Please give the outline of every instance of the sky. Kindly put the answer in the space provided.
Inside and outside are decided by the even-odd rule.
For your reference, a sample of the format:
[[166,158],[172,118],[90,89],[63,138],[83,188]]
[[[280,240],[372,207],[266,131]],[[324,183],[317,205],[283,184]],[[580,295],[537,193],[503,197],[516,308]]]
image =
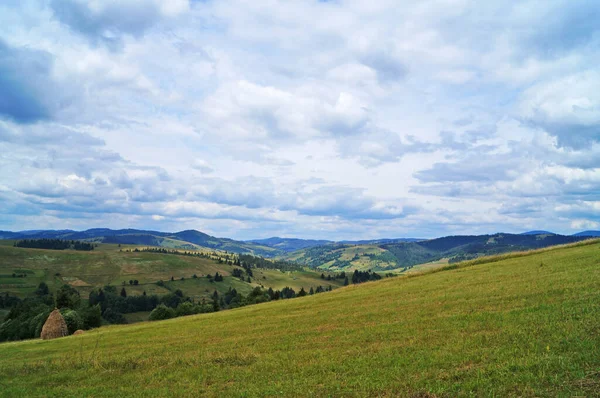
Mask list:
[[600,227],[600,4],[598,0],[347,0],[331,1],[287,0],[228,1],[152,0],[3,0],[0,4],[0,229],[16,231],[30,229],[144,228],[165,231],[196,229],[218,236],[246,239],[276,236],[341,240],[389,237],[430,237],[543,229],[567,234]]

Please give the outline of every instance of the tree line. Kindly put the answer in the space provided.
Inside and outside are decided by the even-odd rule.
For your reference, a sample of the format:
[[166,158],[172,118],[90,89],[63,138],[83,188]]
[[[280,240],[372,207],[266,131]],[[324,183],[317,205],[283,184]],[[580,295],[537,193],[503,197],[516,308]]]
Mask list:
[[94,250],[94,244],[90,243],[72,240],[50,239],[45,238],[43,239],[26,239],[18,241],[14,243],[14,247],[59,250],[73,249],[79,251],[90,251]]
[[[296,292],[291,286],[278,290],[255,287],[247,296],[230,287],[224,295],[215,290],[209,299],[204,298],[198,302],[187,296],[179,289],[164,295],[148,295],[145,291],[140,295],[129,295],[124,285],[120,290],[111,284],[91,291],[87,304],[82,300],[78,291],[69,285],[64,285],[58,289],[54,295],[50,292],[47,283],[41,282],[32,297],[23,299],[7,294],[0,295],[0,308],[11,309],[0,325],[0,341],[22,340],[39,337],[44,323],[54,307],[58,308],[65,319],[70,335],[79,329],[87,330],[106,324],[120,324],[127,323],[124,314],[150,311],[149,320],[169,319],[173,317],[226,310],[270,301],[288,299],[321,293],[332,290],[332,286],[311,288],[308,292],[303,288]],[[215,273],[215,278],[223,277]]]

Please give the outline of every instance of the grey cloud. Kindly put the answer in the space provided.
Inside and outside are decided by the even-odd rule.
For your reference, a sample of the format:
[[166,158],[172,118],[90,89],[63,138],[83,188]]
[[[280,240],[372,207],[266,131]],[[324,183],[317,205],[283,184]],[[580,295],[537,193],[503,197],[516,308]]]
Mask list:
[[472,157],[460,160],[453,163],[447,162],[439,163],[435,163],[432,168],[417,172],[414,176],[422,182],[428,183],[437,182],[461,182],[465,181],[488,182],[495,182],[505,180],[510,180],[515,177],[515,173],[523,167],[519,160],[511,157],[501,156],[488,156],[482,157]]
[[87,37],[95,44],[103,44],[114,50],[121,47],[122,36],[127,34],[138,37],[142,35],[162,18],[161,11],[157,2],[137,1],[126,1],[101,3],[93,9],[88,2],[80,0],[51,0],[50,5],[57,19],[75,31]]
[[546,12],[541,8],[539,14],[540,18],[536,22],[536,29],[530,29],[530,34],[520,38],[522,48],[535,52],[539,57],[556,57],[581,47],[589,45],[591,40],[598,39],[600,14],[600,3],[595,0],[584,0],[575,2],[567,1],[549,2],[543,2],[544,5],[549,5]]
[[407,66],[393,57],[387,52],[371,52],[361,57],[361,62],[377,71],[378,78],[382,83],[393,82],[404,78],[408,72]]
[[51,118],[60,105],[56,100],[60,97],[58,88],[54,81],[52,76],[53,58],[48,52],[23,48],[11,47],[0,39],[0,92],[0,115],[8,118],[18,123],[31,123]]

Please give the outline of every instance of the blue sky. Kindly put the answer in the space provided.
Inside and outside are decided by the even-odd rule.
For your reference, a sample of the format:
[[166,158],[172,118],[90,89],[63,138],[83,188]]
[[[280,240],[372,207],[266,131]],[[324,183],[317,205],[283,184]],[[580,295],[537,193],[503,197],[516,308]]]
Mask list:
[[600,228],[600,28],[600,2],[556,0],[490,1],[448,0],[388,1],[308,1],[7,0],[0,3],[0,230],[112,227],[150,228],[171,231],[193,228],[216,235],[242,239],[275,236],[338,239],[390,237],[422,237],[547,229],[564,233]]

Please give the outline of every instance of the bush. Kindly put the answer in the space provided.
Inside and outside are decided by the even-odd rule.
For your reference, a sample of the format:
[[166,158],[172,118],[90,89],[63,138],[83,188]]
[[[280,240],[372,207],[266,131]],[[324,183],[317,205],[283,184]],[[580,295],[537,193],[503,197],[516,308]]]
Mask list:
[[81,300],[80,295],[78,291],[72,287],[68,285],[64,285],[56,292],[56,305],[59,309],[64,308],[68,308],[75,309],[79,307]]
[[197,310],[199,310],[193,303],[189,302],[186,302],[179,304],[175,311],[175,314],[177,317],[182,316],[190,315],[200,312]]
[[125,318],[122,313],[116,311],[111,309],[112,308],[108,308],[104,311],[103,316],[103,318],[108,322],[114,324],[126,324],[127,322]]
[[164,305],[165,304],[161,304],[155,308],[150,314],[149,319],[151,321],[161,320],[173,318],[175,317],[175,310]]
[[97,327],[100,327],[102,323],[102,317],[100,303],[92,306],[85,308],[79,311],[82,319],[83,325],[82,329],[86,330]]
[[69,332],[69,334],[73,334],[75,331],[83,328],[83,321],[80,315],[76,311],[72,310],[64,310],[62,314],[66,324],[67,324],[67,328]]

